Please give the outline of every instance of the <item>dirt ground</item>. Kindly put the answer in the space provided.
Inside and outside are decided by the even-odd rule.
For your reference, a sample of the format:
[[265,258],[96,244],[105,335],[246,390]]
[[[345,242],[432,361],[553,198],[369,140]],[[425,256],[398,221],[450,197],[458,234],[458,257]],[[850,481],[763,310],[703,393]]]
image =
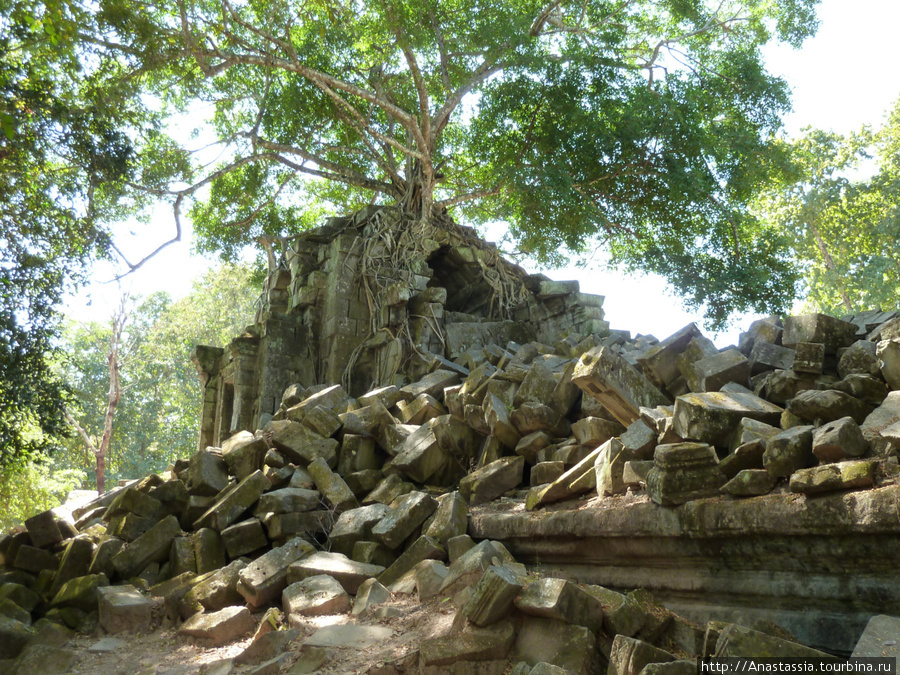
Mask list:
[[[397,672],[390,664],[403,665],[417,648],[421,640],[446,634],[451,626],[455,609],[451,603],[434,600],[420,604],[415,596],[397,595],[382,606],[397,616],[381,619],[365,615],[359,618],[348,615],[333,615],[305,618],[302,624],[295,624],[301,631],[301,636],[290,645],[287,659],[273,673],[338,675],[351,674],[389,675]],[[77,660],[72,671],[73,675],[182,675],[230,673],[248,673],[260,665],[233,665],[233,670],[217,670],[217,662],[234,658],[250,644],[251,636],[218,648],[200,646],[195,639],[177,635],[176,628],[171,621],[164,620],[157,629],[147,634],[126,633],[107,636],[101,628],[91,635],[79,635],[66,647],[77,652]],[[391,637],[367,649],[304,647],[304,640],[324,626],[349,623],[390,627],[394,631]],[[109,652],[93,653],[89,649],[104,637],[120,638],[124,644]],[[261,621],[264,612],[254,616]]]

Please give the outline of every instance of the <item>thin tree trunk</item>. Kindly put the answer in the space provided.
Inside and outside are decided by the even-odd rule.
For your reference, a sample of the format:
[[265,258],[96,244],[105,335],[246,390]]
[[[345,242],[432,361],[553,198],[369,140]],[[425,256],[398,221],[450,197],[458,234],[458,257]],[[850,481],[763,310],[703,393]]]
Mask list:
[[814,237],[827,269],[835,273],[835,277],[838,282],[843,305],[847,312],[853,312],[853,306],[851,302],[842,279],[837,273],[837,268],[824,240],[815,225],[809,222],[808,225]]

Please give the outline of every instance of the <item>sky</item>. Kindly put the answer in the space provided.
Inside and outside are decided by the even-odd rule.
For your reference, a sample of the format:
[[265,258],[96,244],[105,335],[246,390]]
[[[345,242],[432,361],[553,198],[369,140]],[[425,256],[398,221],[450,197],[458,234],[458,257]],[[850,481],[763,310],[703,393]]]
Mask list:
[[[786,46],[769,47],[764,51],[770,72],[785,78],[792,89],[794,111],[785,118],[786,131],[793,137],[809,126],[845,133],[865,125],[880,126],[888,109],[900,95],[900,74],[894,65],[900,14],[900,0],[824,0],[819,7],[820,29],[815,37],[806,41],[799,51]],[[608,274],[596,269],[569,268],[538,270],[556,280],[579,280],[583,292],[604,295],[606,318],[613,328],[665,338],[686,324],[702,319],[696,312],[687,312],[662,279]],[[101,320],[111,315],[123,290],[143,296],[161,289],[178,298],[190,291],[191,280],[215,264],[213,260],[190,255],[190,225],[181,240],[120,282],[111,282],[116,273],[109,265],[99,265],[93,275],[97,282],[67,303],[66,312],[71,318]],[[175,234],[171,212],[162,208],[154,214],[151,228],[132,241],[135,260],[138,252],[151,250]],[[737,343],[739,335],[757,316],[736,316],[731,329],[720,334],[709,334],[719,347]],[[498,233],[488,231],[489,240]],[[127,237],[123,246],[128,251]]]

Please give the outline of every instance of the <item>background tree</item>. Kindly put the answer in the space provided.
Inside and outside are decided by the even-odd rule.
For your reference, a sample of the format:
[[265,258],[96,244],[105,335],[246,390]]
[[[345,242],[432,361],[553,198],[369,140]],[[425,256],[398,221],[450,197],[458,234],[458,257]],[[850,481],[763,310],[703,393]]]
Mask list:
[[900,307],[900,181],[900,104],[898,100],[880,131],[865,129],[846,135],[810,129],[799,139],[787,145],[794,164],[794,171],[759,195],[757,208],[762,217],[779,226],[791,238],[794,258],[803,275],[805,299],[811,308],[839,315],[879,307],[886,309]]
[[189,178],[187,159],[161,132],[162,111],[140,95],[140,82],[126,76],[120,64],[104,57],[107,48],[101,46],[108,27],[94,12],[95,6],[64,0],[0,0],[0,465],[20,464],[33,454],[51,449],[65,429],[62,401],[64,391],[50,364],[59,327],[58,302],[92,260],[115,252],[108,225],[147,206],[150,193],[126,187],[130,184],[142,184],[151,190],[176,178]]
[[310,207],[329,205],[344,211],[368,202],[399,204],[412,223],[439,208],[456,207],[456,216],[475,223],[498,219],[509,222],[522,251],[549,260],[602,244],[618,264],[663,274],[694,304],[703,306],[713,324],[722,324],[732,310],[782,310],[793,296],[796,276],[786,256],[789,246],[779,230],[755,219],[747,206],[756,188],[778,171],[785,160],[774,140],[789,99],[784,83],[766,73],[758,47],[776,38],[797,45],[815,29],[814,0],[749,0],[739,4],[709,0],[495,0],[474,5],[460,0],[379,0],[364,3],[323,0],[234,3],[229,0],[197,0],[145,5],[140,13],[115,12],[113,0],[105,1],[100,14],[117,38],[107,42],[110,52],[155,85],[166,100],[196,108],[198,100],[210,104],[217,139],[228,147],[223,163],[191,186],[169,190],[177,212],[205,186],[210,191],[191,208],[201,247],[231,254],[254,238],[291,234]]

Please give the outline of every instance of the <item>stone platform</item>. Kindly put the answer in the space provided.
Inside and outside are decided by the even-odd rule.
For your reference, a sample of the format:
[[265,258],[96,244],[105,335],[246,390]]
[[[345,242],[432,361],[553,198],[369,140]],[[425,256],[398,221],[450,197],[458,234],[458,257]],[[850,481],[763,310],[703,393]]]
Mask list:
[[540,572],[619,589],[643,588],[652,591],[673,611],[699,622],[715,619],[748,624],[761,619],[775,622],[794,632],[801,642],[816,648],[849,655],[872,614],[900,614],[900,587],[897,570],[900,553],[900,485],[890,485],[872,490],[810,497],[784,492],[742,500],[719,497],[693,501],[676,508],[661,507],[644,497],[597,498],[554,505],[540,512],[526,512],[522,502],[506,500],[472,509],[468,530],[472,537],[501,541],[519,561]]

